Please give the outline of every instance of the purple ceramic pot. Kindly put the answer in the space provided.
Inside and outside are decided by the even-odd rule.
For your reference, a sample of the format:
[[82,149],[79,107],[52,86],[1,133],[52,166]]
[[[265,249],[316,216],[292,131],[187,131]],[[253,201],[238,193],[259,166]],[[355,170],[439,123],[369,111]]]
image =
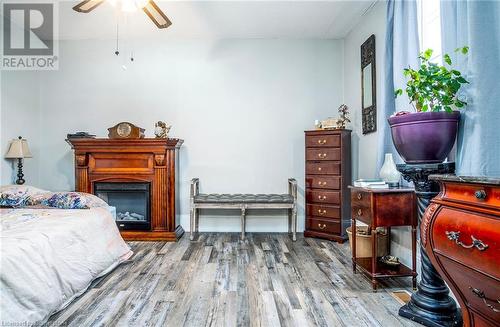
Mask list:
[[388,119],[391,129],[393,142],[398,152],[405,162],[410,164],[425,163],[440,163],[444,161],[453,147],[456,138],[459,120],[460,120],[460,112],[454,111],[453,113],[443,112],[426,112],[412,113],[391,117]]

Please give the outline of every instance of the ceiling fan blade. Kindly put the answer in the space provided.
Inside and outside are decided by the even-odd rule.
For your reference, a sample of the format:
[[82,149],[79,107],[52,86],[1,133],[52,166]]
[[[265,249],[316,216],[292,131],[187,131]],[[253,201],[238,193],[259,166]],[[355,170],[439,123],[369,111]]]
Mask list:
[[156,4],[153,0],[150,0],[144,8],[143,6],[143,10],[148,16],[155,24],[157,27],[161,29],[169,27],[172,23],[168,18]]
[[106,0],[84,0],[72,8],[75,10],[75,11],[83,13],[87,13],[91,11],[105,1]]

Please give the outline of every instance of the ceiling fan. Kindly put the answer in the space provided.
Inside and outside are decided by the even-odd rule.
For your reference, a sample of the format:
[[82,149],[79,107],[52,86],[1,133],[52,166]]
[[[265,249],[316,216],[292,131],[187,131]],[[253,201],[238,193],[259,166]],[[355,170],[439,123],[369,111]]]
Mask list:
[[[134,11],[138,9],[142,9],[146,14],[154,23],[157,27],[161,29],[169,27],[172,23],[153,0],[108,0],[112,4],[121,6],[121,10],[127,12]],[[107,0],[84,0],[75,6],[74,5],[73,10],[83,13],[87,13],[93,10],[101,4]]]

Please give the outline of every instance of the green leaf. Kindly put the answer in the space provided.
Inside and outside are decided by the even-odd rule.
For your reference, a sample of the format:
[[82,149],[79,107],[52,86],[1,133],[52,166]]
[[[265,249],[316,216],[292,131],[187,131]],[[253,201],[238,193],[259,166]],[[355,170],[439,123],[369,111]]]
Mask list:
[[444,55],[444,60],[448,65],[452,65],[452,62],[450,56],[447,54]]
[[401,89],[396,89],[395,92],[395,97],[401,96],[403,94],[403,90]]
[[456,70],[452,70],[451,73],[457,76],[460,76],[461,74],[462,73]]
[[426,49],[424,53],[424,57],[427,61],[428,60],[432,57],[433,50],[432,49],[428,49],[427,50]]
[[424,112],[428,111],[428,105],[426,104],[424,104],[421,109],[422,112]]
[[466,79],[461,76],[457,78],[457,80],[459,83],[466,84],[464,83],[469,83]]

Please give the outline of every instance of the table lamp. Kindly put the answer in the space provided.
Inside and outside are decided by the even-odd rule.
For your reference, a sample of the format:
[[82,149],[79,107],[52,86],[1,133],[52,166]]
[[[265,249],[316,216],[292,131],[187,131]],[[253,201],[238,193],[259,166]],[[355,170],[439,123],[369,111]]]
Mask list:
[[21,185],[25,183],[24,176],[22,169],[23,165],[23,158],[32,158],[32,155],[29,149],[27,141],[20,136],[18,138],[11,141],[10,146],[5,158],[14,159],[18,159],[18,172],[17,177],[16,184]]

